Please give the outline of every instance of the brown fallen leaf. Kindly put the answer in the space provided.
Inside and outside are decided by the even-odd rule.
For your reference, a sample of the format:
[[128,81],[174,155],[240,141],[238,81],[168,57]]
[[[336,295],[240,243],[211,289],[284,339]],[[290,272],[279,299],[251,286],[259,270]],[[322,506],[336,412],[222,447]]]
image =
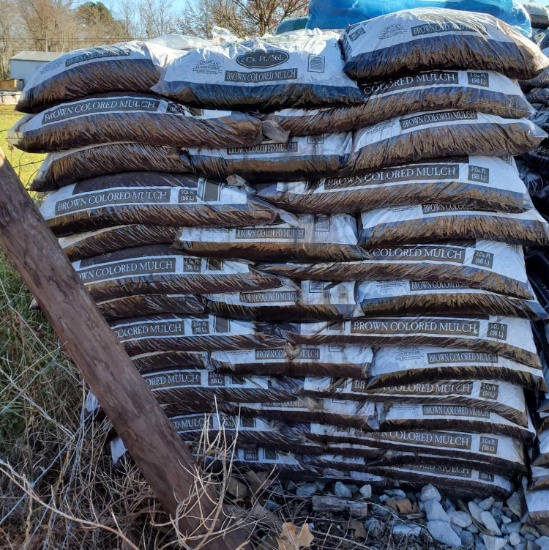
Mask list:
[[404,499],[400,500],[388,499],[385,504],[390,508],[398,513],[407,515],[417,513],[419,509],[417,504],[413,503],[408,499]]
[[302,548],[310,548],[311,544],[314,540],[314,536],[310,532],[308,524],[306,524],[299,528],[293,523],[283,523],[282,530],[278,540],[278,550],[299,550]]
[[360,522],[356,520],[349,520],[345,528],[349,531],[354,531],[354,536],[352,537],[356,540],[365,540],[367,535],[364,525]]

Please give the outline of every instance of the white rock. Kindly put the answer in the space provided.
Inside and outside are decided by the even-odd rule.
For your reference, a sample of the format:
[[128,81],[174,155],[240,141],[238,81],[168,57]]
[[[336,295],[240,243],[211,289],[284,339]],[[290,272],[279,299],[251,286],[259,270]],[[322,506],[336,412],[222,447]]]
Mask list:
[[487,549],[488,550],[500,550],[504,548],[507,543],[505,539],[493,537],[488,535],[483,534],[481,536]]
[[231,477],[227,486],[227,492],[231,495],[237,498],[242,499],[249,495],[249,491],[247,486],[235,478]]
[[448,514],[452,523],[464,529],[468,527],[472,524],[472,520],[470,515],[465,512],[461,511],[455,511],[453,512],[449,512]]
[[477,521],[481,523],[482,523],[481,515],[483,511],[478,505],[471,501],[468,505],[469,510],[473,518]]
[[470,548],[474,543],[474,535],[468,531],[462,531],[460,537],[462,544],[462,546],[466,548]]
[[507,524],[512,523],[512,520],[508,517],[503,515],[502,517],[501,515],[501,520],[503,524]]
[[509,524],[506,526],[509,534],[515,533],[519,533],[519,532],[521,528],[521,523],[519,522],[514,522]]
[[525,514],[524,508],[523,497],[521,493],[515,492],[506,502],[508,506],[514,514],[520,518]]
[[360,493],[364,499],[368,499],[371,498],[372,494],[372,489],[371,485],[365,485],[360,488]]
[[422,501],[435,500],[439,502],[441,501],[441,496],[438,490],[433,485],[429,484],[429,485],[423,487],[421,493],[421,497],[420,497]]
[[306,483],[306,484],[299,486],[298,487],[296,491],[296,496],[300,497],[301,498],[309,498],[311,497],[317,492],[318,488],[316,484],[314,483]]
[[517,533],[512,533],[509,537],[509,543],[513,546],[515,546],[521,543],[521,539],[519,534]]
[[421,533],[421,527],[417,525],[411,524],[395,524],[393,528],[393,535],[396,537],[406,538],[411,537],[419,537]]
[[479,503],[479,507],[483,510],[485,511],[489,511],[492,507],[495,501],[494,497],[490,497],[486,499]]
[[432,537],[437,541],[450,547],[461,547],[461,539],[453,530],[449,528],[448,523],[443,521],[428,521],[427,528]]
[[481,522],[484,524],[488,531],[490,531],[492,535],[501,536],[502,534],[500,529],[496,521],[491,513],[484,510],[481,514]]
[[545,536],[542,536],[535,541],[537,545],[542,549],[540,550],[549,550],[549,537]]
[[351,499],[352,495],[352,491],[346,485],[341,482],[336,482],[334,489],[334,491],[335,495],[341,498]]
[[425,510],[427,517],[428,521],[443,521],[450,524],[450,517],[445,511],[439,501],[433,500],[428,500],[424,502],[425,506]]

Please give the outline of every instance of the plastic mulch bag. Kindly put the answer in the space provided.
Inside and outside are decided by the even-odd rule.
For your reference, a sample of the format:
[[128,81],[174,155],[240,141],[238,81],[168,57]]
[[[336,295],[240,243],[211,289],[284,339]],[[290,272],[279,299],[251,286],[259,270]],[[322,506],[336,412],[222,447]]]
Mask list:
[[477,156],[503,156],[523,154],[539,146],[548,135],[528,119],[504,119],[500,117],[469,111],[445,111],[425,112],[392,119],[358,131],[354,136],[352,150],[349,160],[343,169],[345,175],[354,175],[426,159],[472,155]]
[[399,244],[408,244],[449,240],[471,240],[478,239],[500,241],[512,244],[531,246],[545,246],[549,244],[549,225],[541,215],[534,209],[519,214],[479,211],[470,210],[466,207],[446,204],[427,204],[417,206],[382,209],[363,213],[361,217],[361,224],[359,234],[359,244],[367,248]]
[[52,152],[102,144],[122,142],[126,141],[146,145],[178,147],[243,147],[257,145],[263,141],[262,122],[249,114],[226,111],[208,111],[188,108],[175,102],[149,95],[135,94],[108,94],[59,105],[36,115],[28,115],[19,120],[8,133],[8,142],[21,150],[29,152]]
[[239,258],[257,261],[345,261],[362,259],[364,255],[357,244],[356,221],[353,216],[340,214],[332,216],[323,216],[301,215],[294,223],[293,219],[289,223],[231,229],[207,228],[182,228],[174,246],[190,255],[230,258]]
[[450,109],[473,111],[500,116],[504,118],[520,118],[532,116],[534,110],[526,99],[518,83],[500,74],[487,71],[432,71],[367,85],[363,89],[366,100],[363,104],[345,107],[312,109],[311,110],[287,109],[263,116],[264,120],[271,120],[276,122],[293,136],[312,135],[356,130],[379,123],[392,118],[420,112]]
[[41,207],[41,213],[54,233],[61,235],[113,226],[134,224],[163,225],[176,227],[187,226],[218,226],[222,227],[258,225],[272,223],[279,219],[278,211],[267,203],[252,197],[242,188],[213,182],[192,176],[152,172],[132,172],[102,176],[67,186],[47,196]]
[[526,274],[523,247],[490,241],[447,242],[433,243],[421,245],[397,245],[377,248],[365,251],[367,259],[363,261],[348,262],[304,263],[270,263],[258,264],[260,268],[283,277],[292,279],[340,282],[345,281],[382,281],[407,280],[460,283],[465,286],[530,300],[535,299]]
[[257,186],[258,196],[292,212],[314,214],[351,213],[388,207],[435,203],[443,203],[467,206],[472,209],[520,212],[530,207],[531,200],[512,157],[475,157],[471,156],[432,160],[389,168],[359,176],[305,181],[281,182]]
[[536,45],[518,31],[494,17],[486,14],[440,9],[420,8],[396,12],[354,25],[346,29],[343,36],[343,45],[346,59],[345,70],[352,78],[372,82],[383,78],[400,76],[435,69],[491,70],[513,78],[526,79],[533,78],[549,65],[549,60],[544,56]]
[[159,82],[152,88],[156,93],[180,101],[186,105],[213,108],[252,110],[270,110],[287,107],[306,107],[321,105],[347,105],[361,103],[364,98],[357,84],[343,72],[344,64],[336,33],[321,33],[317,31],[259,38],[243,42],[231,42],[218,46],[210,46],[185,53],[171,60],[165,67]]
[[171,294],[201,294],[275,288],[281,282],[275,276],[257,271],[244,262],[195,258],[183,255],[164,245],[157,245],[135,248],[74,262],[73,266],[85,286],[96,300],[103,301],[133,295],[166,293]]
[[167,147],[157,147],[150,145],[142,145],[131,143],[116,143],[114,144],[102,145],[49,154],[44,161],[37,173],[30,187],[33,192],[53,191],[76,182],[100,176],[125,172],[148,171],[184,174],[192,171],[189,162],[186,157],[182,156],[179,148]]

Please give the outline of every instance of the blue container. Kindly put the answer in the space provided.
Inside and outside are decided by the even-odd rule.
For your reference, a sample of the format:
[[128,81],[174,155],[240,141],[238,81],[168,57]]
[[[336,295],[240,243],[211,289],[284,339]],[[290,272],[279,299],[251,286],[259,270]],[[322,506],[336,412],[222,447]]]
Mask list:
[[308,17],[303,17],[299,18],[284,19],[278,26],[275,33],[277,35],[289,32],[305,29],[307,25],[308,21]]

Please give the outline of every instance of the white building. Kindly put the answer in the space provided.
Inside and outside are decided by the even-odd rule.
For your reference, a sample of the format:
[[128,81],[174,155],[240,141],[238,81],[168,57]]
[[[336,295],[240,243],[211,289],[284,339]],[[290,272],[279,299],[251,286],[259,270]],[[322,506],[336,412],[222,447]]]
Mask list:
[[60,52],[22,51],[10,59],[10,78],[14,79],[23,80],[25,84],[33,73],[40,68],[64,54]]

